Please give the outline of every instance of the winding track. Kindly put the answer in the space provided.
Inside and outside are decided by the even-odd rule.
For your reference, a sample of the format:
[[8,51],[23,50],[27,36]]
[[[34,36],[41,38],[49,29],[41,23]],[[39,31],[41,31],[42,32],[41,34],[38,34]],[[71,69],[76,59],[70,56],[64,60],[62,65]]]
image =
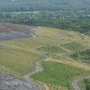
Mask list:
[[34,65],[35,65],[34,70],[30,73],[27,74],[23,76],[25,81],[29,82],[30,83],[34,83],[32,84],[36,86],[37,87],[33,89],[35,90],[42,90],[41,87],[41,85],[32,81],[32,79],[30,79],[30,75],[31,77],[32,75],[41,71],[42,71],[42,68],[40,64],[41,62],[46,61],[44,60],[48,58],[49,57],[45,55],[45,57],[43,59],[39,60],[36,61]]
[[34,65],[35,66],[33,71],[32,72],[27,74],[23,76],[24,78],[25,79],[21,80],[15,77],[11,76],[7,74],[0,73],[0,90],[44,90],[41,88],[45,88],[40,84],[35,82],[29,77],[32,76],[34,74],[39,72],[42,71],[42,68],[40,64],[42,61],[45,61],[45,59],[49,58],[45,56],[43,59],[39,60],[36,61]]
[[88,77],[81,78],[76,80],[74,80],[72,84],[73,84],[74,90],[81,90],[81,89],[78,84],[79,81],[90,78],[90,76],[86,76]]

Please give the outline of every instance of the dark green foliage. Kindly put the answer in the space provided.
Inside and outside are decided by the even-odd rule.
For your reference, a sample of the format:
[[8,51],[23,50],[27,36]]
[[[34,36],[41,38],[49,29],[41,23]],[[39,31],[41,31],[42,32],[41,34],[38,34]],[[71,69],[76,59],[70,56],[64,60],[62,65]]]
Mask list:
[[86,90],[90,90],[90,79],[85,79],[84,81],[86,89]]
[[[90,35],[90,0],[14,0],[14,2],[13,2],[10,0],[0,0],[0,21],[10,22],[14,23],[25,24],[37,26],[44,26],[58,28],[65,29],[69,30],[78,31],[87,35]],[[12,13],[14,12],[19,12],[17,13]],[[34,11],[36,12],[33,12]],[[11,13],[8,13],[9,12]]]
[[78,51],[82,50],[86,47],[81,44],[76,42],[71,42],[73,43],[64,44],[63,47],[70,50],[75,52]]
[[89,12],[90,6],[90,0],[14,0],[14,2],[11,1],[13,0],[0,0],[0,11],[9,12],[13,12],[13,11],[17,12],[18,10],[18,12],[23,11],[68,11],[79,12],[77,11],[82,12],[87,12],[85,11]]
[[87,15],[81,13],[79,14],[70,14],[70,12],[64,13],[66,12],[62,13],[64,12],[53,12],[49,11],[51,12],[33,12],[23,13],[25,12],[21,13],[0,13],[0,21],[11,22],[13,23],[24,24],[28,25],[41,26],[51,27],[64,29],[69,30],[77,31],[83,33],[87,35],[90,35],[90,17],[87,18]]
[[83,61],[88,63],[89,65],[90,63],[90,49],[87,50],[79,52],[75,52],[77,53],[71,55],[72,58],[77,60],[81,60],[79,59],[83,60]]

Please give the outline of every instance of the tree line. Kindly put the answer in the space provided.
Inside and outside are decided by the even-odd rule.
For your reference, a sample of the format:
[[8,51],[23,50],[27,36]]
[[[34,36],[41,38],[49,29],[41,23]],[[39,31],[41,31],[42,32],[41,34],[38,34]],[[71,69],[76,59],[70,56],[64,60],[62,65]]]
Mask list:
[[90,16],[82,14],[73,14],[75,15],[68,14],[68,15],[64,13],[63,14],[59,12],[48,12],[45,11],[41,12],[31,12],[23,13],[25,12],[21,13],[23,12],[19,13],[0,13],[0,21],[3,22],[10,22],[14,23],[23,24],[37,26],[42,26],[51,27],[63,29],[77,31],[85,34],[90,35]]

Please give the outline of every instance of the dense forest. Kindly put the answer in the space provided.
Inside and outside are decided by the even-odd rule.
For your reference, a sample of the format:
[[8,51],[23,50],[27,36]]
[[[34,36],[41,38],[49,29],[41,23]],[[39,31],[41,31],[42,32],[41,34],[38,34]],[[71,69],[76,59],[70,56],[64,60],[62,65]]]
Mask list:
[[14,23],[23,24],[37,26],[42,26],[51,27],[64,29],[69,30],[78,31],[85,34],[90,35],[90,18],[89,16],[77,15],[68,15],[68,16],[64,14],[60,14],[59,12],[33,12],[29,13],[1,13],[0,16],[0,21],[3,22],[10,22]]
[[90,0],[0,0],[0,21],[3,22],[9,22],[23,24],[38,26],[43,26],[59,28],[64,29],[78,31],[85,34],[90,35]]
[[90,12],[90,0],[0,0],[0,11],[7,12],[13,12],[28,11],[65,11],[68,12],[66,11],[79,12],[86,12],[90,13],[89,10]]

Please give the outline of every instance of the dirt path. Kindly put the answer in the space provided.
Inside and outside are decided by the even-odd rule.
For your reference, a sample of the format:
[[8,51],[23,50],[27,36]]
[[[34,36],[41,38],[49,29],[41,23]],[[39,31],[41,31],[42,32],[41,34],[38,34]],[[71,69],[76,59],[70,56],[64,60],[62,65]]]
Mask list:
[[25,75],[24,76],[25,81],[30,82],[28,83],[32,82],[33,84],[33,85],[37,86],[37,88],[33,90],[42,90],[41,87],[42,86],[37,83],[33,82],[33,80],[29,78],[32,76],[32,75],[41,71],[42,71],[42,68],[40,64],[41,62],[46,61],[44,60],[48,58],[46,55],[43,59],[39,60],[36,61],[34,65],[35,66],[33,71],[32,72]]
[[42,67],[41,67],[40,63],[46,59],[47,58],[49,57],[44,57],[43,59],[39,60],[36,61],[34,65],[35,65],[34,70],[30,73],[29,73],[24,76],[23,75],[24,79],[22,80],[17,78],[4,73],[0,73],[0,90],[44,90],[41,88],[43,88],[41,84],[35,82],[29,77],[33,75],[32,74],[38,73],[38,72],[42,71]]
[[86,76],[88,77],[79,78],[81,79],[74,80],[72,84],[74,88],[74,90],[81,90],[81,89],[78,84],[79,82],[79,81],[90,78],[90,76]]

